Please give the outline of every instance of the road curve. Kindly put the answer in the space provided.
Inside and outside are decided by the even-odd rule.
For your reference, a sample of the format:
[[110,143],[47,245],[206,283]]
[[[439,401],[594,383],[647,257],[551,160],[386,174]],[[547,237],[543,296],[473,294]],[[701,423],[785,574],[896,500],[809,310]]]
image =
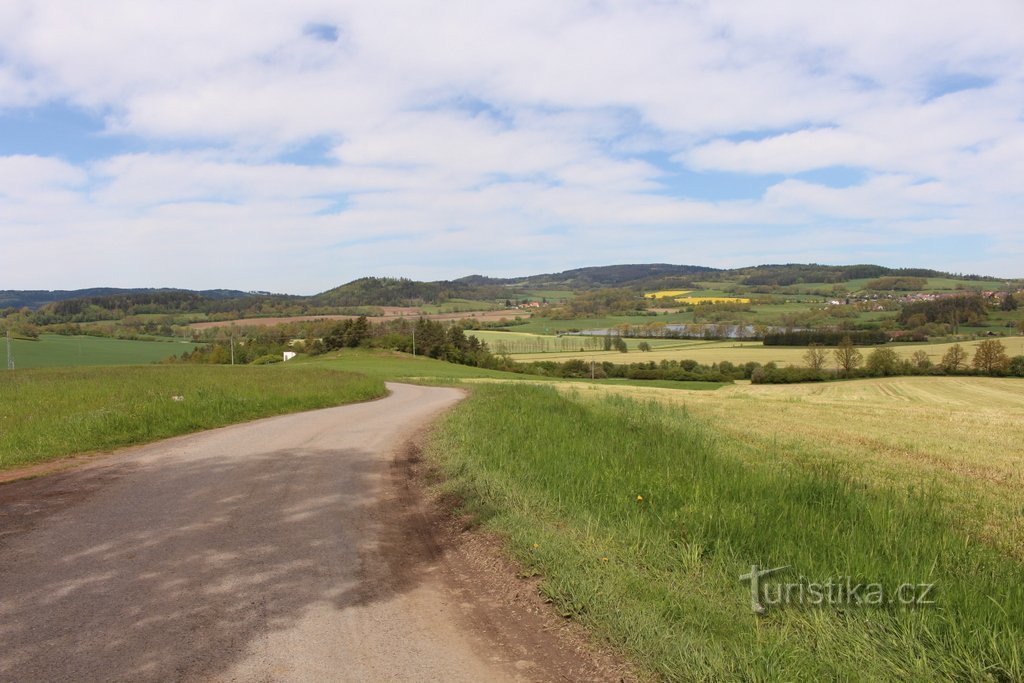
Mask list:
[[389,533],[387,505],[381,505],[394,452],[419,428],[463,396],[457,389],[390,384],[391,395],[378,401],[266,419],[133,448],[76,471],[0,486],[0,681],[302,680],[307,681],[496,681],[517,679],[514,668],[483,651],[457,622],[448,598],[429,578],[430,567],[401,571],[382,559],[403,536]]

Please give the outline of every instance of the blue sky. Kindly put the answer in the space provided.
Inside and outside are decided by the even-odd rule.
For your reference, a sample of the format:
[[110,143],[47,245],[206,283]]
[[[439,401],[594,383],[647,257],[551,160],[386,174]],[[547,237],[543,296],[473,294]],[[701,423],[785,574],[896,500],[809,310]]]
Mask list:
[[0,16],[0,289],[136,286],[225,287],[311,294],[366,274],[442,278],[476,273],[507,276],[623,262],[667,262],[729,267],[774,262],[875,263],[1024,277],[1024,6],[1017,0],[980,0],[969,8],[911,0],[823,3],[806,0],[708,2],[591,2],[447,3],[223,0],[210,2],[7,0]]

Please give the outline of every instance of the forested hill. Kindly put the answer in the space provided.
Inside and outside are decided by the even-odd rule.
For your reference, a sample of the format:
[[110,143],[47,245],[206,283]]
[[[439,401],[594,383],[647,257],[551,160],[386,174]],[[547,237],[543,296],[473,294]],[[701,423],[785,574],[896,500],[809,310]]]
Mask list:
[[218,289],[197,291],[168,288],[90,288],[74,290],[0,290],[0,309],[9,308],[24,308],[37,309],[45,305],[64,301],[111,297],[137,296],[141,298],[156,296],[169,293],[186,293],[214,300],[253,296],[264,293],[251,293],[234,290]]
[[683,289],[699,288],[698,283],[718,283],[750,288],[779,287],[805,283],[837,284],[863,278],[951,278],[998,282],[996,278],[913,268],[892,268],[875,265],[774,264],[734,269],[720,269],[691,265],[653,264],[624,264],[573,269],[562,272],[507,278],[472,275],[453,280],[423,282],[404,278],[364,277],[310,297],[233,290],[135,289],[101,288],[74,290],[0,291],[0,311],[14,311],[24,308],[36,310],[50,322],[102,320],[138,314],[196,312],[217,316],[284,315],[333,313],[342,308],[436,304],[455,299],[498,302],[539,290],[570,290],[579,292],[604,288],[627,288],[636,290]]
[[695,277],[705,278],[716,273],[725,272],[715,268],[691,265],[653,264],[624,264],[618,265],[587,267],[554,273],[534,275],[515,278],[491,278],[479,275],[473,275],[456,280],[455,282],[469,285],[520,285],[532,287],[545,287],[555,285],[572,289],[580,288],[585,289],[600,287],[619,287],[642,283],[668,277]]

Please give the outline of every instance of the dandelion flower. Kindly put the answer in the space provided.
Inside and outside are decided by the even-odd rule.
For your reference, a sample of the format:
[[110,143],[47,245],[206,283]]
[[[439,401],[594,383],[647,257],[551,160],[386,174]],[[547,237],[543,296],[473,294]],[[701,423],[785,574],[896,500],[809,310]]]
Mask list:
[[644,499],[642,495],[637,495],[636,499],[638,503],[639,502],[642,502]]
[[537,543],[533,543],[532,546],[535,549],[539,548],[539,544]]

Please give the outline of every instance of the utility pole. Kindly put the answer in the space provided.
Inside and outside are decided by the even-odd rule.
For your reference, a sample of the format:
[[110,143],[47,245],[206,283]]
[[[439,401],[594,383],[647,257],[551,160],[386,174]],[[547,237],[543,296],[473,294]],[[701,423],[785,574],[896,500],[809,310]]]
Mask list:
[[234,339],[233,334],[230,338],[231,360],[232,367],[235,363],[235,354]]
[[6,330],[6,347],[7,369],[12,370],[15,368],[14,363],[12,352],[11,338],[10,334],[10,330]]
[[416,355],[416,347],[415,328],[415,324],[412,329],[412,353],[415,357]]

